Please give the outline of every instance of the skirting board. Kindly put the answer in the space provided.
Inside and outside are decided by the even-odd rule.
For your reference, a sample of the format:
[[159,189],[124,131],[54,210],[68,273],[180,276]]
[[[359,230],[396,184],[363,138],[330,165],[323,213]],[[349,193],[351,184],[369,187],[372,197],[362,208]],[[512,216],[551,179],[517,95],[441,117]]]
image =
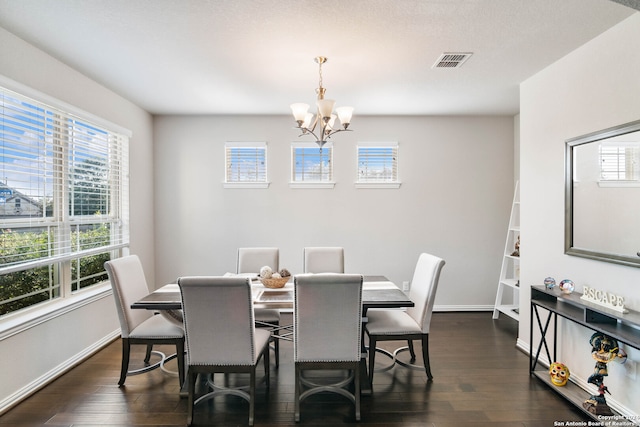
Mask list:
[[494,307],[493,305],[434,305],[433,312],[472,312],[489,311],[493,311]]
[[20,402],[33,394],[99,351],[121,335],[120,329],[117,329],[99,341],[70,358],[56,367],[10,395],[0,402],[0,416]]

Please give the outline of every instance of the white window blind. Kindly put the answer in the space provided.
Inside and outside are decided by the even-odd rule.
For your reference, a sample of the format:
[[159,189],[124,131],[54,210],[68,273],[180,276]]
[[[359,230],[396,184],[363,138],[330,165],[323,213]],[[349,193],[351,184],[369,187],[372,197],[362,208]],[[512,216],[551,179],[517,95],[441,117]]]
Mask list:
[[240,184],[247,183],[267,183],[267,149],[266,142],[226,142],[225,147],[225,183],[230,184],[236,183]]
[[358,143],[357,150],[357,184],[399,184],[398,171],[398,146],[397,142],[382,142],[380,143]]
[[314,142],[309,143],[303,142],[294,142],[292,145],[292,183],[329,183],[333,182],[333,147],[331,143],[327,143],[321,148]]
[[[0,276],[1,284],[15,286],[17,279],[13,273],[32,270],[48,276],[50,288],[69,286],[68,290],[75,290],[103,280],[106,276],[100,263],[109,258],[109,252],[129,245],[128,210],[128,136],[111,130],[93,120],[24,96],[12,91],[0,88],[0,206]],[[4,304],[8,297],[0,294],[0,304]],[[49,290],[52,298],[61,293]],[[34,285],[36,294],[43,288]],[[26,289],[30,284],[26,282],[20,284]],[[103,258],[91,258],[99,253]],[[14,294],[13,299],[22,297]]]
[[616,143],[614,144],[601,144],[599,152],[600,156],[601,181],[640,181],[640,143]]

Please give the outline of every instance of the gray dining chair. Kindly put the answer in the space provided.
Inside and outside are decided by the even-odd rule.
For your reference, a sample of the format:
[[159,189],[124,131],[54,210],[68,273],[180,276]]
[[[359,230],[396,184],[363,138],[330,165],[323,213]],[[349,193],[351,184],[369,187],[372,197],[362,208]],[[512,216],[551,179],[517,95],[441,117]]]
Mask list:
[[303,265],[303,269],[304,273],[344,273],[344,249],[341,247],[305,247],[303,253],[304,260]]
[[[254,273],[259,276],[260,271],[263,266],[269,266],[275,271],[279,271],[279,249],[275,247],[247,247],[247,248],[238,248],[236,273],[240,274],[245,273]],[[256,322],[256,326],[268,328],[272,331],[273,335],[279,335],[279,329],[281,317],[280,311],[276,309],[254,308],[254,313]],[[275,363],[277,368],[279,365],[279,338],[275,337],[272,340],[274,349]]]
[[[223,395],[234,395],[247,400],[249,404],[249,425],[253,426],[256,388],[256,370],[261,358],[264,362],[264,380],[269,388],[269,349],[270,331],[255,327],[250,277],[200,277],[192,276],[178,278],[178,283],[181,293],[186,340],[187,358],[188,408],[188,425],[192,424],[195,405],[212,398]],[[241,388],[226,387],[214,383],[215,373],[228,373],[249,374],[249,382],[248,391]],[[207,383],[213,390],[196,399],[195,394],[196,377],[200,374],[211,375]]]
[[[294,289],[294,354],[295,376],[295,421],[300,422],[300,403],[309,396],[321,392],[332,392],[346,397],[355,404],[355,420],[360,421],[360,381],[362,298],[362,290],[363,276],[353,275],[325,273],[326,274],[304,274],[295,276]],[[337,370],[347,369],[348,376],[333,383],[316,382],[304,377],[303,372],[311,370]],[[347,388],[353,381],[355,390],[352,394]]]
[[408,346],[396,349],[392,356],[395,362],[397,353],[406,349],[410,351],[412,364],[416,357],[413,346],[413,340],[421,340],[424,368],[429,380],[433,379],[430,367],[428,342],[432,313],[441,270],[445,264],[445,260],[423,252],[419,257],[414,272],[409,295],[415,305],[406,309],[406,311],[396,310],[368,310],[367,315],[367,321],[365,325],[365,331],[369,338],[369,378],[372,384],[375,364],[376,344],[380,341],[390,341],[407,340]]
[[[153,350],[153,345],[168,344],[175,346],[178,365],[178,373],[180,384],[184,383],[184,330],[161,315],[154,315],[153,311],[138,309],[131,309],[131,304],[147,295],[149,291],[141,262],[136,254],[107,261],[104,265],[111,283],[121,329],[122,349],[122,357],[121,372],[118,384],[123,386],[127,376],[139,374],[158,368],[175,356],[165,357],[164,353]],[[149,366],[136,370],[129,370],[130,350],[132,345],[147,345],[144,362]],[[148,365],[152,351],[162,358],[157,364]]]

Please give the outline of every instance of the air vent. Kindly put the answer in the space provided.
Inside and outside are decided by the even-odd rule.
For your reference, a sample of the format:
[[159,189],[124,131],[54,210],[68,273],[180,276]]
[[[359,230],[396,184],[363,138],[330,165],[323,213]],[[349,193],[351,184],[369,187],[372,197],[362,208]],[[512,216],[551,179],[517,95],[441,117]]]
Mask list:
[[438,59],[432,67],[433,68],[457,68],[461,67],[464,62],[473,54],[469,52],[444,52]]

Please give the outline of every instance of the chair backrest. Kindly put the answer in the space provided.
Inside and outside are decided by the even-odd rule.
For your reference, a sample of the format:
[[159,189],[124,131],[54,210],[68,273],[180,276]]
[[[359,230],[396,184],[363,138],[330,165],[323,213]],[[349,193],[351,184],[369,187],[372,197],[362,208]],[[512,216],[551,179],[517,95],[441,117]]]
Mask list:
[[279,249],[274,247],[252,247],[250,248],[239,248],[238,251],[236,273],[254,273],[259,274],[262,267],[267,266],[271,267],[273,271],[279,271]]
[[428,333],[438,284],[441,270],[445,263],[443,259],[437,257],[423,252],[419,257],[414,273],[412,281],[409,295],[415,306],[407,309],[407,313],[421,326],[423,333]]
[[294,289],[294,362],[344,361],[360,361],[361,353],[362,291],[362,275],[324,273],[326,274],[305,274],[295,276]]
[[341,247],[304,247],[304,273],[344,273],[344,249]]
[[131,309],[131,304],[147,295],[149,291],[141,262],[137,255],[131,255],[107,261],[104,265],[109,277],[111,284],[121,328],[121,332],[122,338],[128,338],[131,331],[154,314],[150,310]]
[[255,347],[254,335],[255,331],[251,289],[251,279],[246,277],[190,276],[177,279],[181,292],[186,343],[186,350],[189,357],[189,365],[256,365],[258,352]]

